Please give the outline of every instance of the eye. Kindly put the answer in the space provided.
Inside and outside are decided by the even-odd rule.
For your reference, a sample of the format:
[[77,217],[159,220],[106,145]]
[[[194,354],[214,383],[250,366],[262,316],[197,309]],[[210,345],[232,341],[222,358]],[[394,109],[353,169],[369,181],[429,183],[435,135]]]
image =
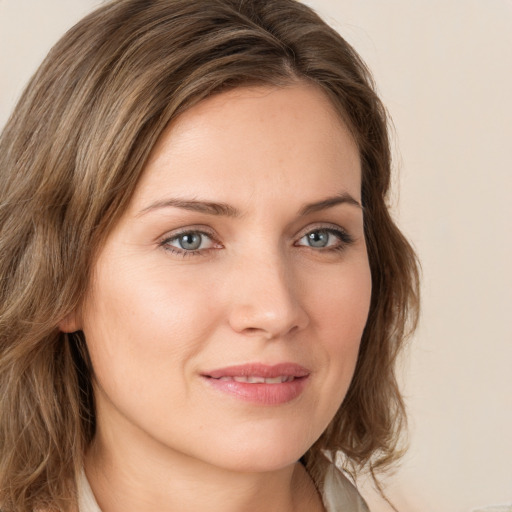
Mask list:
[[178,236],[175,240],[179,247],[185,250],[196,250],[200,249],[203,243],[204,235],[200,233],[196,232],[186,233]]
[[215,247],[215,243],[211,236],[203,232],[195,230],[185,231],[165,239],[159,244],[165,249],[175,253],[185,255],[192,254]]
[[296,245],[310,247],[316,249],[336,250],[345,248],[349,244],[353,242],[352,237],[345,231],[340,228],[322,228],[318,229],[315,229],[308,232],[300,238]]
[[309,246],[317,248],[323,248],[328,246],[331,240],[330,240],[333,236],[332,234],[324,230],[325,231],[316,231],[309,233],[303,237],[306,241]]

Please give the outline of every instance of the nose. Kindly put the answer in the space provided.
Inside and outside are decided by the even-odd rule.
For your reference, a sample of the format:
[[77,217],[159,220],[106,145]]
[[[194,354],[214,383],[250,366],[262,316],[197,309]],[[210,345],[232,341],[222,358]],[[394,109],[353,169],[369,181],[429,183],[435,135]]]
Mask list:
[[298,292],[300,284],[294,277],[292,270],[282,261],[272,261],[255,258],[249,261],[245,259],[232,276],[231,285],[236,292],[232,294],[231,307],[229,315],[229,322],[232,329],[239,333],[269,339],[275,339],[303,329],[309,324],[309,317]]

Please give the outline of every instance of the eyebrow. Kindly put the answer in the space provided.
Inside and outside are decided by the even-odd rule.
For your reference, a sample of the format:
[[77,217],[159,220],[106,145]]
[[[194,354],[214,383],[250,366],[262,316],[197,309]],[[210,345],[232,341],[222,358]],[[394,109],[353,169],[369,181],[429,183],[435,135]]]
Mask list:
[[[226,203],[220,202],[205,201],[194,199],[168,198],[169,199],[160,200],[153,203],[139,212],[137,216],[141,216],[148,212],[163,208],[173,207],[193,211],[210,215],[232,217],[241,217],[241,211]],[[316,212],[331,208],[341,204],[348,204],[363,209],[360,203],[348,193],[344,192],[317,202],[307,204],[302,207],[299,212],[299,216],[306,216]]]
[[204,201],[192,199],[176,199],[170,198],[168,199],[158,201],[143,209],[138,215],[142,215],[146,213],[157,209],[171,207],[194,211],[211,215],[232,217],[236,217],[240,216],[240,211],[226,203],[218,202]]
[[358,207],[358,208],[363,209],[362,205],[352,196],[345,192],[339,194],[314,203],[308,204],[304,206],[300,211],[300,215],[304,216],[320,211],[331,208],[338,205],[342,204],[346,204]]

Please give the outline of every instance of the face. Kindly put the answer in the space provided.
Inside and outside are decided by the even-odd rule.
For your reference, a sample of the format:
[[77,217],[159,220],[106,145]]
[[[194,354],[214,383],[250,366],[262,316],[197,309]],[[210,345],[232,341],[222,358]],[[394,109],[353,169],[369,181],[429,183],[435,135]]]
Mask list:
[[131,203],[100,252],[88,293],[75,326],[84,330],[93,366],[99,437],[122,440],[125,446],[143,446],[165,457],[183,456],[215,466],[236,470],[266,471],[291,465],[313,444],[330,422],[344,398],[352,376],[369,307],[371,284],[360,203],[361,173],[357,147],[327,99],[315,87],[303,84],[281,88],[263,87],[238,89],[207,99],[185,113],[166,130],[153,151]]

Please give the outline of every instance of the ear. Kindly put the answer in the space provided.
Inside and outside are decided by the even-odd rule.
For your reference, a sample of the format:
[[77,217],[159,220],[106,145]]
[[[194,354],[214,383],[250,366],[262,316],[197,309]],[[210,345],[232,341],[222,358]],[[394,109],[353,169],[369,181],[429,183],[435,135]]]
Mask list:
[[60,331],[66,333],[70,333],[75,332],[81,329],[81,323],[78,318],[77,312],[73,311],[65,317],[58,323],[58,327]]

